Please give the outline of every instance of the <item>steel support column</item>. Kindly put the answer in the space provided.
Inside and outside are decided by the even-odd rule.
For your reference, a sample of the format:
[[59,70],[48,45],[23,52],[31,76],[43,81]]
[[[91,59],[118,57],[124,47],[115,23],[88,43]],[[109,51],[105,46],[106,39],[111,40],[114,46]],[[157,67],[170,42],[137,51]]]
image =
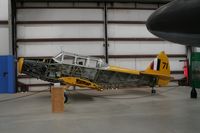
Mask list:
[[105,54],[105,60],[107,64],[108,62],[108,32],[107,28],[108,24],[107,17],[107,3],[104,3],[104,40]]
[[[17,37],[17,27],[16,22],[17,16],[16,18],[17,13],[16,6],[16,0],[11,0],[11,28],[12,44],[12,54],[15,58],[17,60],[17,43],[16,45],[17,41],[16,43]],[[15,82],[17,88],[17,61],[15,63]]]
[[14,55],[17,59],[17,46],[16,42],[17,38],[16,39],[17,35],[17,31],[16,20],[16,15],[17,15],[16,11],[17,13],[16,8],[16,1],[15,0],[11,0],[11,21],[12,35],[12,51],[13,57]]

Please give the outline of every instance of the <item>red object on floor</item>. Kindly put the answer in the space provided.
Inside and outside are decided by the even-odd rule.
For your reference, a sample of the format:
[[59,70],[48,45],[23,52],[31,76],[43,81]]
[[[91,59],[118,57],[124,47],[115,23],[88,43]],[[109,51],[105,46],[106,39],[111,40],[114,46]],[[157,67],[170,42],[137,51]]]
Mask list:
[[187,82],[189,77],[188,70],[188,61],[186,61],[188,60],[184,61],[184,69],[183,67],[184,71],[184,76],[185,76],[187,80]]

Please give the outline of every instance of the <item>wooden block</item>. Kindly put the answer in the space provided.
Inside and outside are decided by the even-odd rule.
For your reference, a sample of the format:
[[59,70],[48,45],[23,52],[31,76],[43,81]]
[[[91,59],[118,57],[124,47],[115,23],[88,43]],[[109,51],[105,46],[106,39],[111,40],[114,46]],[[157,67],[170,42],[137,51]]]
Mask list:
[[51,96],[52,108],[52,112],[56,113],[63,112],[64,112],[64,88],[62,87],[55,87],[51,89]]

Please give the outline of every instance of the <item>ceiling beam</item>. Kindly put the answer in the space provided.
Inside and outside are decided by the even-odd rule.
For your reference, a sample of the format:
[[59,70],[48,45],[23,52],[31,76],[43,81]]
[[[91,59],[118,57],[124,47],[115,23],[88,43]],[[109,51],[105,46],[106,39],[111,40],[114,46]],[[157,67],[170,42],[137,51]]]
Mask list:
[[115,2],[126,3],[135,3],[133,2],[142,3],[150,3],[148,4],[154,3],[158,3],[165,4],[173,0],[16,0],[16,2],[94,2],[105,3],[103,2],[111,3]]

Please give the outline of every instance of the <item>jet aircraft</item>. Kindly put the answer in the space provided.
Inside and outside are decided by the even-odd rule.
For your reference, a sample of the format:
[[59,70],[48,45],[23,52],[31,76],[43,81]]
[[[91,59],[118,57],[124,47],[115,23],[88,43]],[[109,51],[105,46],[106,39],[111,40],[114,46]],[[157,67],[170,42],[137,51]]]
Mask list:
[[[18,62],[18,69],[19,73],[23,73],[35,78],[54,83],[60,83],[72,86],[86,87],[100,91],[104,90],[103,89],[128,87],[139,86],[148,86],[152,87],[152,93],[156,93],[156,91],[153,87],[156,85],[163,86],[167,85],[170,80],[170,66],[168,58],[166,54],[162,51],[151,63],[146,70],[142,71],[135,70],[124,68],[109,65],[102,60],[103,59],[93,57],[85,56],[64,52],[59,53],[59,54],[52,58],[48,59],[37,60],[33,59],[20,58]],[[66,93],[64,98],[68,99]]]
[[153,34],[159,37],[169,41],[185,45],[191,46],[195,46],[199,47],[200,45],[200,25],[199,27],[200,21],[199,17],[200,15],[200,0],[175,0],[161,7],[154,12],[148,19],[146,25],[148,30]]

